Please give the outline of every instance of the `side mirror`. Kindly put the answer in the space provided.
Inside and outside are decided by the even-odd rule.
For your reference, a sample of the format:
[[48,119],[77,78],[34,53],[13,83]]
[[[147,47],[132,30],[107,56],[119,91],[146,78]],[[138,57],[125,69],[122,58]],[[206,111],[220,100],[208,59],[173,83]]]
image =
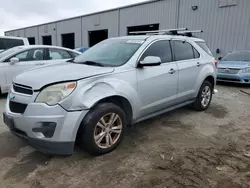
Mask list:
[[146,66],[157,66],[161,65],[161,58],[156,56],[148,56],[147,57],[146,56],[142,62],[141,60],[139,64],[141,67]]
[[222,57],[218,57],[218,60],[222,60]]
[[12,57],[14,58],[11,58],[9,63],[12,65],[20,61],[19,60],[17,57]]

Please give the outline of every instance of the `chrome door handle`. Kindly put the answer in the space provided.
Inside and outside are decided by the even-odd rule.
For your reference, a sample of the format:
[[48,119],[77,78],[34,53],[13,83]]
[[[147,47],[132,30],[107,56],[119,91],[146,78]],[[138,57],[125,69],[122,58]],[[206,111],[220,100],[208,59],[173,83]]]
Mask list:
[[197,67],[200,67],[201,65],[198,61],[197,63]]
[[172,67],[169,72],[169,74],[174,74],[176,72]]

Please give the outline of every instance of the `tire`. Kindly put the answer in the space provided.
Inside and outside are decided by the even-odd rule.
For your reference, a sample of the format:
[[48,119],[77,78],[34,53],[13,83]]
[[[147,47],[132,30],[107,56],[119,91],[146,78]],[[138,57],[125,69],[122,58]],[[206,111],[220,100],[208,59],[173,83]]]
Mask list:
[[[110,152],[117,148],[123,138],[127,121],[126,120],[126,116],[124,111],[118,106],[112,103],[101,103],[95,107],[87,114],[82,123],[81,126],[82,129],[79,136],[80,143],[83,149],[92,155],[102,155]],[[114,121],[113,125],[108,125],[113,115],[116,119],[116,121]],[[111,132],[111,131],[115,131],[120,132],[120,134]],[[114,127],[121,128],[121,130],[115,129],[113,130]],[[99,135],[100,139],[94,139],[98,137]],[[104,127],[104,123],[107,123]],[[101,121],[101,119],[104,120],[105,121]],[[105,135],[103,138],[103,133]],[[110,142],[107,142],[107,138],[108,140]],[[98,146],[98,144],[99,140],[100,142]]]
[[[205,80],[202,85],[200,89],[197,97],[194,103],[193,104],[193,108],[198,111],[203,111],[207,110],[210,105],[212,99],[213,91],[213,87],[211,83],[209,81]],[[205,92],[206,94],[205,89],[209,88],[210,94],[210,95],[209,99],[205,98],[207,99],[205,103],[203,100],[203,95]],[[206,96],[208,96],[207,94]]]

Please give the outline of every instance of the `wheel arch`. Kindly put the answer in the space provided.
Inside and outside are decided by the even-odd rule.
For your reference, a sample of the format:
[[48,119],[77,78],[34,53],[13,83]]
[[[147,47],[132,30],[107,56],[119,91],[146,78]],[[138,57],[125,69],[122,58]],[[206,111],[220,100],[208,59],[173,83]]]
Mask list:
[[[95,108],[98,104],[105,103],[112,103],[118,106],[123,110],[124,110],[127,120],[127,125],[125,126],[130,126],[132,124],[133,118],[133,111],[131,103],[130,104],[129,100],[122,96],[118,95],[111,95],[113,96],[108,96],[97,101],[93,104],[89,110],[91,110]],[[75,139],[77,144],[79,141],[80,135],[83,134],[84,130],[84,125],[81,123],[80,124],[77,130]],[[86,114],[85,117],[84,116],[81,122],[84,122],[83,121],[86,116]]]

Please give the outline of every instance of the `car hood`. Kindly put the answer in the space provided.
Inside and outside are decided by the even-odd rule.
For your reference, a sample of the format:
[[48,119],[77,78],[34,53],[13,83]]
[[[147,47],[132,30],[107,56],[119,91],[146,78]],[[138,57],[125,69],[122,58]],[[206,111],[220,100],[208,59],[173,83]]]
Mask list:
[[53,83],[78,80],[91,77],[93,76],[100,75],[112,72],[114,71],[114,68],[110,67],[100,67],[87,65],[79,64],[68,63],[64,63],[64,64],[48,66],[40,68],[29,70],[22,73],[16,76],[13,81],[18,84],[29,86],[33,88],[34,90],[38,90],[42,88],[44,86]]
[[238,69],[242,69],[250,67],[250,62],[240,61],[219,61],[218,66],[218,68],[231,68]]

